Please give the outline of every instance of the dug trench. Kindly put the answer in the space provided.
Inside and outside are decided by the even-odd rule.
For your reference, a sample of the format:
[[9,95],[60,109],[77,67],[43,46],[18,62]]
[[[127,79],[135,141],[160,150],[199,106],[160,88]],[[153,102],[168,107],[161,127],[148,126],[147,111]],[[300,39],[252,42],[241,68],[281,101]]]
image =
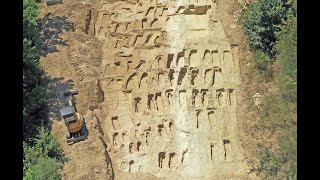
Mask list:
[[[99,136],[100,139],[102,143],[105,150],[104,152],[105,158],[105,162],[107,163],[107,167],[108,171],[110,169],[111,171],[112,172],[107,172],[107,174],[111,174],[111,179],[114,179],[114,174],[113,170],[112,163],[111,159],[107,151],[107,145],[104,139],[103,138],[104,133],[102,128],[101,125],[99,118],[94,114],[93,116],[95,116],[92,118],[96,119],[98,127],[99,132],[102,136],[101,136]],[[109,167],[110,165],[110,168]]]
[[[64,179],[232,179],[255,179],[249,174],[250,168],[247,164],[238,136],[237,99],[240,81],[239,72],[239,59],[236,53],[238,46],[231,43],[229,38],[226,34],[217,10],[219,0],[191,0],[187,1],[177,0],[135,0],[115,1],[101,0],[83,1],[69,0],[60,5],[47,7],[41,3],[42,17],[48,14],[52,17],[64,17],[74,24],[73,29],[62,31],[57,37],[64,40],[65,44],[56,44],[56,52],[51,52],[41,58],[41,65],[51,79],[60,78],[63,82],[72,81],[74,89],[78,89],[77,102],[77,110],[84,115],[88,128],[89,134],[86,140],[70,145],[66,143],[61,117],[56,113],[52,117],[52,131],[58,138],[66,158],[62,173]],[[56,102],[64,101],[62,94],[68,87],[52,81],[50,86],[56,95]],[[56,112],[61,103],[52,107],[52,112]]]

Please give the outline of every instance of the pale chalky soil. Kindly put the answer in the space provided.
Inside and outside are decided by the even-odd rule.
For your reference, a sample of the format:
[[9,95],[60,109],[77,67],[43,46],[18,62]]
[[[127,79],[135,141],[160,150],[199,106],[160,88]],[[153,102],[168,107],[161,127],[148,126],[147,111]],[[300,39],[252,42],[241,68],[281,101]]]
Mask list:
[[149,173],[157,177],[162,177],[166,179],[211,179],[215,177],[223,179],[234,176],[243,176],[246,172],[246,166],[237,135],[236,100],[237,86],[239,82],[239,64],[237,56],[238,46],[230,44],[230,40],[225,33],[216,11],[217,3],[211,0],[143,1],[122,1],[111,4],[101,0],[98,6],[98,16],[94,25],[95,36],[104,41],[102,66],[104,70],[99,79],[99,84],[105,100],[99,104],[103,110],[94,110],[101,121],[107,139],[116,179],[120,179],[130,173]]

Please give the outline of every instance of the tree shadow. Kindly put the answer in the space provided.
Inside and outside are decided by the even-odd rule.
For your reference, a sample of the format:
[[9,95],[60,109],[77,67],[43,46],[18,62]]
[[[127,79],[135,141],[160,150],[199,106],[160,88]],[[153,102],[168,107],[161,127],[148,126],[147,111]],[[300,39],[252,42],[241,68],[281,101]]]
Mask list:
[[58,16],[52,17],[51,15],[53,14],[49,13],[42,18],[38,20],[38,22],[40,30],[40,41],[38,45],[39,52],[41,56],[45,57],[47,54],[55,52],[59,52],[56,46],[58,45],[63,46],[67,46],[67,41],[59,37],[60,34],[66,31],[74,31],[74,23],[67,19],[67,17],[63,16]]
[[[65,82],[65,79],[61,77],[62,78],[47,78],[47,85],[51,95],[52,95],[52,100],[50,103],[49,108],[51,113],[50,116],[53,119],[55,119],[59,121],[63,120],[59,110],[64,107],[67,106],[69,106],[68,99],[64,94],[67,91],[73,89],[74,85],[74,84],[73,80],[66,80]],[[51,127],[52,123],[50,120],[49,125],[50,129]]]

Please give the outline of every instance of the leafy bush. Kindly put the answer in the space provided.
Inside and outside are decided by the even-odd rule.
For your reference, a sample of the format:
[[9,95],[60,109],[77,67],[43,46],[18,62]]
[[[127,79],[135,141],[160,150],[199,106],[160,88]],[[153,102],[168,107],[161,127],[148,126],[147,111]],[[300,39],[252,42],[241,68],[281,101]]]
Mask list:
[[25,38],[29,39],[34,43],[38,42],[39,37],[39,33],[37,24],[38,8],[38,4],[34,1],[36,0],[23,0],[23,38]]
[[62,163],[57,160],[53,158],[47,157],[41,157],[37,159],[36,163],[30,166],[27,170],[23,179],[26,180],[58,180],[60,179],[59,170],[62,167]]
[[39,126],[46,125],[48,118],[48,107],[47,105],[50,101],[50,96],[46,87],[43,83],[43,78],[44,73],[40,68],[38,63],[39,59],[39,54],[36,48],[37,38],[35,38],[38,34],[37,23],[38,7],[37,3],[33,0],[23,0],[23,25],[24,31],[23,38],[23,98],[23,128],[24,140],[27,142],[29,138],[34,138],[36,135],[38,125]]
[[277,173],[279,170],[281,166],[281,161],[276,157],[274,153],[273,153],[265,147],[260,147],[260,165],[262,170],[266,172],[266,174],[267,178],[274,177]]
[[41,151],[41,153],[49,157],[61,159],[62,158],[61,151],[58,141],[54,136],[50,134],[48,130],[43,127],[42,126],[39,130],[39,134],[37,137],[35,147]]
[[285,131],[284,132],[280,140],[279,147],[280,145],[279,155],[283,164],[285,164],[282,169],[283,178],[281,179],[296,179],[297,173],[297,130],[296,128],[292,128]]
[[277,40],[277,34],[280,30],[279,25],[286,19],[287,15],[287,10],[286,5],[283,0],[259,0],[256,2],[252,2],[248,7],[248,9],[243,12],[242,17],[242,23],[245,33],[248,37],[250,42],[251,47],[257,50],[261,50],[270,56],[274,56],[275,54],[273,47]]
[[[275,179],[286,179],[290,180],[297,179],[297,140],[297,135],[295,123],[296,109],[297,88],[296,84],[297,80],[297,30],[296,17],[293,16],[281,29],[281,33],[279,37],[279,40],[275,46],[277,53],[276,58],[280,65],[280,69],[277,78],[278,85],[280,89],[279,93],[273,94],[267,96],[265,105],[262,109],[261,116],[263,126],[272,130],[276,130],[281,136],[278,144],[280,148],[277,155],[282,164],[281,168],[277,171]],[[268,169],[264,169],[265,172],[268,172]]]
[[25,91],[30,91],[38,84],[39,84],[41,79],[42,73],[38,66],[38,63],[39,57],[36,49],[32,44],[31,40],[27,39],[24,39],[23,42],[23,87]]
[[47,125],[48,119],[48,105],[50,102],[50,98],[47,91],[46,87],[45,87],[41,85],[38,85],[29,92],[24,92],[24,109],[23,116],[24,138],[27,142],[29,138],[34,138],[37,134],[38,133],[37,129],[38,127],[43,125]]
[[297,83],[297,22],[296,18],[294,18],[288,22],[288,25],[283,27],[282,29],[283,29],[279,38],[279,42],[275,46],[278,52],[277,59],[279,62],[281,67],[280,70],[278,78],[279,82],[279,87],[281,88],[283,97],[289,101],[295,102],[296,101]]
[[264,100],[265,101],[264,105],[261,109],[261,121],[262,121],[261,125],[265,128],[271,129],[275,129],[280,128],[278,129],[285,128],[283,129],[290,128],[293,124],[293,116],[292,116],[296,109],[296,105],[295,103],[291,103],[282,99],[282,97],[276,94],[271,94],[267,96],[266,96]]
[[260,167],[265,176],[264,179],[282,179],[293,180],[297,179],[297,162],[296,164],[297,158],[297,144],[296,140],[297,136],[295,128],[284,131],[279,143],[280,149],[276,152],[272,152],[267,148],[263,146],[259,145],[260,157]]
[[23,0],[23,97],[23,133],[24,137],[23,148],[23,179],[30,180],[38,179],[41,180],[45,180],[49,179],[52,180],[60,179],[59,170],[62,166],[63,161],[61,151],[57,140],[50,134],[48,129],[44,128],[48,126],[48,106],[51,98],[47,88],[43,83],[43,76],[44,74],[38,64],[39,58],[39,54],[36,48],[39,38],[37,21],[38,11],[38,4],[33,0]]
[[256,68],[262,71],[266,71],[270,62],[271,62],[270,58],[266,54],[261,51],[257,50],[259,51],[255,51],[253,55],[253,58],[255,65]]
[[23,142],[23,161],[24,169],[23,167],[24,173],[25,174],[27,169],[32,165],[36,163],[37,158],[42,157],[40,156],[44,156],[38,149],[32,146],[29,146],[27,143]]
[[[42,179],[46,178],[50,179],[59,179],[58,170],[62,167],[63,158],[59,144],[56,138],[49,133],[48,130],[43,127],[39,128],[39,134],[35,140],[35,144],[33,146],[29,146],[26,142],[23,146],[24,156],[23,162],[24,166],[24,179]],[[42,165],[44,167],[41,169]]]
[[270,65],[272,62],[271,58],[263,52],[259,50],[258,50],[254,52],[252,58],[254,62],[255,66],[260,73],[266,78],[268,79],[273,77],[273,71]]

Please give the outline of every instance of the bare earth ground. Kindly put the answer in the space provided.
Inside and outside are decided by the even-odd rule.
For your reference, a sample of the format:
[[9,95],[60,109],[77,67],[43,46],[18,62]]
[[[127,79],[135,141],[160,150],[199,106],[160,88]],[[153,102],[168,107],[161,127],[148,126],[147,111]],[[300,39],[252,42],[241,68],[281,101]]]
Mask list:
[[[51,81],[50,86],[56,95],[55,104],[52,108],[52,131],[58,138],[67,160],[62,171],[63,179],[260,179],[256,176],[257,148],[254,142],[259,142],[263,139],[272,142],[272,135],[265,134],[255,127],[257,114],[252,113],[247,99],[255,93],[250,91],[252,81],[247,75],[251,65],[248,59],[250,54],[239,25],[234,21],[233,12],[239,8],[236,0],[201,1],[192,0],[180,1],[159,0],[141,1],[65,0],[62,4],[49,7],[41,3],[41,15],[45,48],[42,52],[41,64]],[[67,145],[61,119],[57,112],[64,102],[63,92],[68,89],[78,89],[77,110],[86,118],[89,134],[87,140],[71,145]]]

